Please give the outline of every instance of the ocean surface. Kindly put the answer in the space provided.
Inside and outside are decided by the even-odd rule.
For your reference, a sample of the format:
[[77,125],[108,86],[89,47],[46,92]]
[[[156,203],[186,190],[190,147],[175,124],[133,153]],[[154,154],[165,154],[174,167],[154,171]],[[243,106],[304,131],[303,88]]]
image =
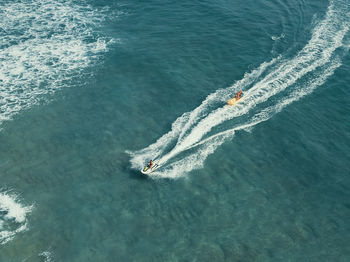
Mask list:
[[[293,262],[350,261],[350,0],[249,0],[183,1],[151,0],[147,1],[37,0],[1,0],[0,8],[0,261],[8,262],[169,261],[288,261]],[[160,168],[146,178],[139,171],[151,159],[160,164]],[[240,90],[244,91],[244,99],[234,107],[226,105],[226,101]]]

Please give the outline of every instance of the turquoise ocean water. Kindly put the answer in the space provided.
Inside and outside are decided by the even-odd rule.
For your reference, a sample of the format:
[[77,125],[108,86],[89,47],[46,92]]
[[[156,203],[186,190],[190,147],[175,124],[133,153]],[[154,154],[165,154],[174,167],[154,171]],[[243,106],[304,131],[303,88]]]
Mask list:
[[[0,261],[243,261],[350,261],[350,33],[350,2],[346,0],[315,0],[179,1],[5,0],[0,3]],[[149,159],[156,159],[162,166],[149,177],[142,176],[139,171]],[[226,106],[226,100],[242,89],[246,97],[235,107]]]

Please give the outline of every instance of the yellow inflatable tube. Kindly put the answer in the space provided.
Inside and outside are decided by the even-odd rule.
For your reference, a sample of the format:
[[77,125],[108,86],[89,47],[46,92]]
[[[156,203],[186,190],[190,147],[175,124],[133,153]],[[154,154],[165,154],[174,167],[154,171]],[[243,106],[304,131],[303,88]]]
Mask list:
[[243,97],[239,98],[231,97],[233,98],[230,98],[227,102],[228,105],[232,106],[236,104],[243,99]]

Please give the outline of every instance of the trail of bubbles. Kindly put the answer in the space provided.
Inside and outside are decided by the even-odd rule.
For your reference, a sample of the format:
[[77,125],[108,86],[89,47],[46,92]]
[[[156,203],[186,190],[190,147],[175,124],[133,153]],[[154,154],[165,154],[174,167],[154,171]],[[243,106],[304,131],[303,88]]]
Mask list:
[[259,77],[260,77],[263,72],[281,58],[279,57],[274,59],[269,62],[265,62],[261,64],[258,68],[249,73],[246,73],[242,79],[238,81],[232,86],[224,89],[220,89],[213,93],[207,96],[207,97],[202,103],[202,104],[195,109],[190,113],[189,119],[183,128],[181,133],[178,139],[177,145],[183,141],[184,136],[191,126],[198,122],[198,120],[208,114],[208,109],[209,105],[217,101],[221,103],[224,102],[236,92],[239,90],[243,90],[253,83]]
[[131,155],[131,167],[137,169],[142,167],[145,163],[151,159],[155,159],[162,154],[168,145],[177,139],[177,145],[181,142],[184,135],[190,128],[194,124],[203,117],[208,114],[208,108],[213,104],[217,102],[223,103],[232,93],[239,88],[247,87],[255,81],[267,68],[275,63],[280,58],[276,58],[268,62],[263,63],[256,69],[249,73],[245,74],[242,80],[238,81],[232,86],[225,89],[221,89],[211,94],[195,109],[191,112],[187,112],[178,118],[176,120],[172,125],[171,130],[160,138],[154,143],[143,149],[135,152],[127,151],[127,153]]
[[276,104],[265,109],[255,115],[249,120],[242,124],[228,130],[223,131],[209,137],[191,146],[188,150],[199,148],[196,152],[165,167],[161,172],[157,171],[151,174],[150,176],[166,178],[178,178],[193,170],[202,168],[207,157],[211,154],[222,144],[233,137],[236,131],[251,128],[262,122],[266,121],[276,114],[282,111],[285,107],[294,102],[313,92],[315,88],[325,83],[325,82],[334,72],[337,68],[341,66],[341,60],[337,58],[318,73],[313,79],[298,87],[288,96]]
[[328,9],[325,19],[319,23],[313,31],[311,40],[293,59],[283,61],[267,75],[245,93],[245,100],[233,107],[227,106],[222,107],[215,110],[193,127],[188,135],[167,154],[162,157],[159,161],[163,164],[202,139],[202,137],[212,130],[212,128],[224,122],[247,113],[257,105],[266,101],[271,97],[283,91],[294,84],[304,76],[329,62],[335,50],[341,46],[344,37],[348,30],[348,26],[339,27],[338,23],[334,23],[338,18],[338,13],[333,11],[333,4]]
[[[314,28],[309,42],[291,59],[278,59],[267,64],[262,64],[255,75],[246,77],[230,88],[219,90],[212,94],[198,107],[191,112],[187,113],[180,123],[182,130],[172,133],[171,141],[177,139],[176,145],[166,153],[161,150],[156,151],[159,163],[163,166],[151,175],[158,176],[176,177],[202,166],[205,158],[227,139],[232,137],[237,130],[251,128],[261,122],[266,120],[292,102],[309,93],[316,87],[324,82],[340,64],[335,51],[343,45],[343,40],[349,29],[348,9],[335,9],[335,2],[331,1],[324,18]],[[215,134],[203,139],[213,128],[239,116],[249,115],[258,104],[261,109],[251,119],[231,129]],[[227,106],[219,107],[209,113],[208,109],[222,98],[226,100],[228,95],[233,95],[236,88],[243,87],[252,86],[245,93],[245,98],[240,103],[233,107]],[[279,98],[277,104],[270,98],[282,93],[290,93],[285,97]],[[140,161],[132,167],[142,168],[142,149],[137,156]],[[178,156],[182,152],[189,154],[191,150],[197,150],[188,156]],[[163,136],[165,144],[170,140]],[[135,162],[135,156],[132,155],[131,162]],[[263,70],[267,70],[267,74],[262,74]],[[344,7],[341,3],[337,8]],[[154,153],[150,149],[149,154]],[[177,155],[177,161],[173,160]],[[301,84],[307,80],[306,84]],[[266,105],[268,100],[270,105]]]
[[147,147],[141,150],[135,152],[129,151],[125,151],[131,156],[131,160],[130,160],[132,168],[139,169],[148,161],[152,159],[155,159],[162,154],[167,145],[177,138],[182,128],[188,120],[190,114],[185,113],[174,122],[170,131],[161,137],[154,143]]

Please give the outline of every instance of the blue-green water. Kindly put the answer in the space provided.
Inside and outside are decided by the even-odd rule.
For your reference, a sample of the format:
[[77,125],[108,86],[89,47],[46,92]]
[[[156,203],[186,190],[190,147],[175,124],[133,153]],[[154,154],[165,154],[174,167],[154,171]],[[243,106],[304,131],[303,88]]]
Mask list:
[[[0,165],[0,261],[315,261],[350,261],[350,74],[349,37],[350,5],[347,0],[319,1],[184,1],[103,1],[5,0],[0,3]],[[149,177],[142,176],[139,171],[147,161],[156,158],[162,166]],[[234,107],[225,106],[226,101],[240,90],[244,92],[244,100]]]

